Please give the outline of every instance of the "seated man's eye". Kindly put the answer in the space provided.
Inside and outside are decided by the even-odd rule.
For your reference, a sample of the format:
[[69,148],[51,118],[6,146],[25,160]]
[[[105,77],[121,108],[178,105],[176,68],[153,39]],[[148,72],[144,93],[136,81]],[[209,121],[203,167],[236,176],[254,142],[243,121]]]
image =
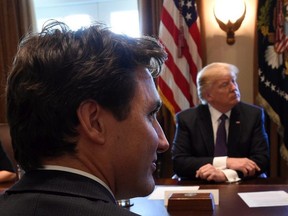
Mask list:
[[157,111],[154,111],[150,113],[149,116],[151,119],[156,119],[157,115]]
[[223,83],[219,86],[222,87],[227,87],[228,85],[228,83],[226,82],[224,83]]

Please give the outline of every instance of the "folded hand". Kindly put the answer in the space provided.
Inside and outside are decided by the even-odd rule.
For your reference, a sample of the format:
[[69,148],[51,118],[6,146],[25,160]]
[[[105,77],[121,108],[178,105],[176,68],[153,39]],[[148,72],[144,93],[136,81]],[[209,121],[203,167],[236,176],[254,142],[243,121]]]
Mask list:
[[240,171],[243,173],[245,177],[248,176],[254,176],[256,172],[259,172],[260,170],[259,166],[253,161],[247,158],[230,158],[228,157],[226,162],[227,164],[227,168],[235,170]]
[[207,164],[199,168],[196,172],[196,178],[199,178],[204,179],[208,181],[222,182],[227,181],[227,179],[223,172],[221,170],[217,169],[212,165],[211,164]]

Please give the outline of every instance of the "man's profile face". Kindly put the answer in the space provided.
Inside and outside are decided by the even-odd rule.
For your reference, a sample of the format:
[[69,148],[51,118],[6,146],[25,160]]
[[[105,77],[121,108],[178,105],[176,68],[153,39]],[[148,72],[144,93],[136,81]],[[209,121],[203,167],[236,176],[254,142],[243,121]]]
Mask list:
[[160,108],[161,104],[161,101],[150,73],[145,68],[138,68],[136,79],[137,82],[135,95],[131,102],[131,110],[127,118],[122,121],[116,121],[111,124],[111,130],[113,130],[113,135],[112,139],[114,148],[113,152],[114,164],[114,168],[116,187],[116,195],[120,198],[126,198],[136,196],[145,196],[149,194],[153,191],[155,184],[153,177],[153,174],[156,170],[157,151],[162,152],[168,149],[169,145],[165,136],[156,118],[156,114]]

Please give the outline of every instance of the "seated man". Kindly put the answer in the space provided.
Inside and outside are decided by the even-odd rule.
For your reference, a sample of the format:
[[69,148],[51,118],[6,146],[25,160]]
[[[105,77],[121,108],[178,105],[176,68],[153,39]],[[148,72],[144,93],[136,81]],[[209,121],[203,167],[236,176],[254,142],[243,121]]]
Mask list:
[[156,116],[162,104],[153,79],[161,72],[161,66],[168,56],[161,44],[151,37],[134,38],[112,32],[100,23],[73,32],[64,23],[54,22],[47,24],[40,34],[29,34],[21,42],[8,78],[7,89],[7,116],[16,159],[25,172],[21,179],[0,197],[0,216],[23,215],[60,215],[108,215],[137,215],[134,213],[117,205],[117,200],[149,195],[154,190],[155,184],[153,173],[156,169],[157,154],[167,150],[169,145]]
[[17,176],[14,170],[11,162],[7,156],[3,148],[1,142],[0,144],[0,183],[2,182],[15,181]]
[[[267,171],[269,164],[268,138],[264,126],[264,114],[263,109],[255,106],[240,102],[240,94],[236,80],[238,71],[238,68],[233,65],[224,63],[213,63],[203,68],[199,73],[197,77],[198,95],[203,104],[183,111],[176,115],[176,130],[172,148],[172,152],[173,168],[178,177],[183,177],[195,179],[203,179],[208,181],[223,182],[227,181],[231,182],[238,181],[242,178],[249,178],[258,176]],[[222,121],[223,128],[218,130],[218,125],[220,126]],[[223,115],[223,120],[218,119]]]

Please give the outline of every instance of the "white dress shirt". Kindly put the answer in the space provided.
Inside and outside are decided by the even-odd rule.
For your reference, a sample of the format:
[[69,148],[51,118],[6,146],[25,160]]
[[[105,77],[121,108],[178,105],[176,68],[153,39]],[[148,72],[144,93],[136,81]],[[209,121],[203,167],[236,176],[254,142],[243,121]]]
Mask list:
[[[229,169],[227,167],[227,156],[222,156],[220,157],[214,157],[213,162],[213,166],[222,171],[225,175],[229,183],[230,182],[231,183],[236,182],[241,180],[235,170]],[[214,141],[214,146],[216,142],[216,137],[217,129],[220,123],[219,119],[220,117],[223,113],[220,112],[214,108],[210,105],[209,104],[209,109],[211,116],[212,125],[213,129]],[[226,113],[225,113],[228,118],[225,122],[225,127],[227,136],[226,139],[228,139],[229,123],[230,116],[231,114],[231,110]]]

